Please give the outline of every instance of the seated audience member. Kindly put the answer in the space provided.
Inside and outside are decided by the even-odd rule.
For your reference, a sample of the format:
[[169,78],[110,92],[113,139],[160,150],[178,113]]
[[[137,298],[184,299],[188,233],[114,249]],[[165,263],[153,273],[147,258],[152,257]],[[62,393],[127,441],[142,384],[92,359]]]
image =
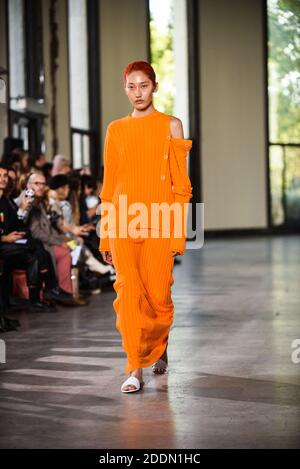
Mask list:
[[29,172],[30,170],[29,157],[29,153],[25,150],[21,148],[15,148],[12,152],[10,157],[8,161],[8,166],[13,166],[16,171],[20,174],[25,174]]
[[34,168],[42,171],[44,166],[46,163],[46,156],[45,154],[41,152],[37,152],[33,157],[30,162],[31,168]]
[[19,184],[19,180],[17,177],[17,173],[13,167],[7,167],[8,173],[8,183],[4,193],[7,198],[14,203],[13,200],[17,197],[19,196],[20,192]]
[[85,239],[85,243],[92,253],[96,259],[103,263],[105,263],[102,255],[99,250],[99,240],[98,236],[96,232],[96,225],[99,220],[99,216],[97,213],[97,209],[99,205],[100,201],[99,197],[94,194],[100,193],[100,189],[97,184],[94,178],[90,176],[83,176],[81,184],[81,191],[74,196],[75,202],[77,199],[77,205],[79,200],[80,223],[90,223],[94,228]]
[[[69,294],[73,294],[71,279],[71,252],[67,242],[68,240],[65,235],[60,234],[52,225],[47,212],[48,205],[46,191],[46,179],[42,172],[37,171],[30,174],[27,183],[27,189],[32,189],[34,193],[34,197],[32,203],[26,212],[25,219],[27,221],[32,237],[41,241],[51,257],[58,280],[59,288]],[[73,305],[79,305],[87,304],[81,299],[73,299]],[[16,198],[16,203],[20,203],[23,192],[17,200]]]
[[71,172],[71,168],[70,161],[65,156],[61,155],[56,155],[53,160],[52,175],[53,176],[55,176],[59,174],[68,174]]
[[86,236],[91,228],[87,225],[80,226],[74,223],[71,204],[67,199],[70,191],[69,184],[69,180],[67,176],[62,174],[60,174],[51,178],[49,182],[49,202],[52,210],[56,212],[60,215],[62,220],[62,225],[59,227],[67,234],[77,236]]
[[53,163],[47,161],[41,169],[46,179],[48,185],[48,181],[51,179],[52,175]]
[[79,202],[80,204],[80,209],[81,223],[90,223],[96,216],[97,212],[97,208],[99,204],[99,199],[94,194],[97,186],[96,181],[92,176],[84,175],[81,180],[81,190]]
[[[65,211],[66,217],[70,212],[74,223],[78,225],[82,219],[80,209],[80,201],[79,203],[81,192],[81,178],[78,173],[74,172],[69,181],[69,185],[70,189],[68,197],[68,201],[71,206],[71,211]],[[99,240],[98,236],[96,232],[96,224],[99,219],[95,219],[92,223],[90,222],[84,226],[89,226],[89,232],[84,238],[84,244],[98,261],[102,264],[107,265],[99,251]],[[110,285],[114,281],[116,277],[114,266],[112,271],[107,271],[109,274],[109,279],[105,278],[106,273],[102,275],[99,280],[102,286]],[[98,201],[99,204],[99,198]]]
[[6,188],[5,193],[11,205],[13,211],[20,221],[21,219],[23,228],[27,230],[26,237],[27,235],[27,244],[33,248],[38,256],[39,260],[41,278],[45,288],[43,294],[45,300],[47,300],[65,305],[73,304],[73,299],[71,294],[66,292],[59,288],[56,277],[52,259],[48,251],[45,250],[43,243],[39,240],[32,237],[30,232],[24,223],[26,212],[30,209],[33,199],[24,191],[19,201],[19,207],[15,202],[12,196],[18,192],[15,185],[18,181],[16,180],[14,171],[10,168],[8,169],[9,178],[10,182]]
[[81,259],[88,267],[90,271],[102,274],[109,273],[114,273],[114,268],[110,265],[104,265],[96,259],[88,248],[84,244],[84,237],[87,236],[91,229],[88,225],[78,226],[74,224],[71,204],[67,199],[69,192],[69,181],[67,176],[63,175],[57,175],[52,178],[49,184],[51,192],[50,203],[52,208],[62,220],[59,227],[64,233],[72,239],[75,240],[78,245],[81,245]]
[[[8,173],[7,169],[4,165],[0,165],[0,259],[4,264],[6,273],[13,268],[21,268],[26,270],[27,284],[29,292],[30,309],[34,311],[43,311],[47,310],[47,306],[41,303],[40,299],[41,281],[40,283],[41,269],[45,266],[40,263],[39,253],[36,247],[35,243],[31,243],[27,236],[26,229],[22,220],[18,218],[17,213],[10,201],[6,198],[4,194],[8,181]],[[26,201],[20,205],[22,209],[26,209]]]

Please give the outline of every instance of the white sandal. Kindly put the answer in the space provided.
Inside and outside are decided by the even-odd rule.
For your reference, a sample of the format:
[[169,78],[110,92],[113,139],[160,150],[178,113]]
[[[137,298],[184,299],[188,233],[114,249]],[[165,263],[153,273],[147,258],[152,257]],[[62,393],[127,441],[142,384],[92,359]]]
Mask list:
[[[168,370],[168,365],[164,360],[160,359],[159,360],[155,362],[152,366],[152,369],[153,373],[158,374],[163,374],[167,372]],[[161,371],[157,371],[158,369],[163,370]]]
[[[131,376],[122,384],[121,389],[121,390],[123,393],[127,393],[136,392],[143,388],[144,382],[142,381],[140,382],[136,377],[132,376]],[[124,388],[128,385],[132,385],[136,387],[136,389],[131,389],[125,390]]]

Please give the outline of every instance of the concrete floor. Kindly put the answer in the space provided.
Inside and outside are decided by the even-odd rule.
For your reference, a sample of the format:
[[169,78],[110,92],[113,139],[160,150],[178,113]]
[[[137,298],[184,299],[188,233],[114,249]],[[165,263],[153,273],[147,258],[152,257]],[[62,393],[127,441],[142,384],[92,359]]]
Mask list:
[[201,250],[187,251],[180,265],[176,265],[174,271],[175,282],[172,288],[175,307],[175,319],[170,336],[169,350],[170,370],[166,376],[151,376],[150,369],[145,372],[146,384],[142,393],[121,395],[120,386],[126,376],[123,371],[125,363],[119,335],[115,329],[112,302],[115,297],[115,291],[107,291],[93,298],[89,308],[62,309],[56,314],[18,314],[23,326],[19,331],[0,335],[7,345],[7,364],[1,365],[1,414],[0,447],[5,448],[293,448],[300,448],[300,364],[293,364],[291,358],[293,339],[300,339],[300,236],[223,240],[207,240]]

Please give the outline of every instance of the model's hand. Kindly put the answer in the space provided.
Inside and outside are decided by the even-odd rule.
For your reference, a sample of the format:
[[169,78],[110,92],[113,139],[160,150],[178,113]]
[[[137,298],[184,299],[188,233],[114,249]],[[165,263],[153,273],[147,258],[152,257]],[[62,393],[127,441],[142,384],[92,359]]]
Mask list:
[[174,257],[181,254],[179,253],[181,252],[176,251],[171,251],[171,256]]
[[110,251],[106,251],[102,253],[102,254],[104,261],[111,265],[113,265],[111,252]]

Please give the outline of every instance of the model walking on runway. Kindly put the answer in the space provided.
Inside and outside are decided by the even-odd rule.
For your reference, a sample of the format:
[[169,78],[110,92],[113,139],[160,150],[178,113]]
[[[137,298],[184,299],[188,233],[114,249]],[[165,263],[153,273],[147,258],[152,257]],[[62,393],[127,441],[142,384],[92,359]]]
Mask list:
[[[133,108],[133,112],[122,118],[110,122],[107,128],[104,149],[104,171],[103,184],[100,196],[102,208],[107,201],[114,208],[115,224],[110,224],[104,237],[104,224],[106,219],[102,210],[99,248],[106,262],[114,265],[116,272],[114,287],[117,296],[113,303],[116,316],[116,326],[122,338],[122,345],[127,357],[125,372],[130,375],[121,387],[121,392],[136,392],[143,388],[143,369],[151,365],[154,373],[166,373],[168,364],[167,349],[169,331],[173,322],[174,310],[171,294],[171,287],[174,281],[172,274],[175,256],[184,254],[185,248],[187,212],[187,203],[192,197],[192,187],[187,172],[187,157],[193,141],[184,139],[182,123],[178,118],[160,112],[154,108],[152,98],[158,87],[155,73],[150,63],[139,61],[128,65],[123,72],[125,92]],[[153,211],[160,203],[164,209],[158,223],[152,216]],[[178,206],[173,210],[169,208],[174,204]]]

